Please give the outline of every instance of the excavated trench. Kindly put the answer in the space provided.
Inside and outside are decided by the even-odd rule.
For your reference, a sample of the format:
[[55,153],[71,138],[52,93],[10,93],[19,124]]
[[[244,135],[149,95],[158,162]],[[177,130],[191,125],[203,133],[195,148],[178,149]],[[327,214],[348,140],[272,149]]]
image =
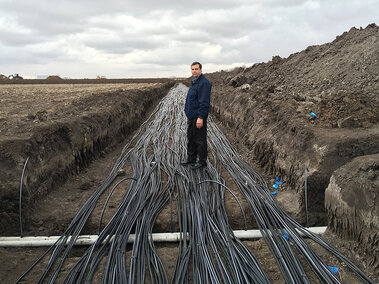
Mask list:
[[[235,78],[227,73],[209,75],[210,79],[216,82],[215,86],[212,90],[214,101],[212,113],[228,137],[236,146],[248,162],[255,165],[266,175],[271,178],[278,176],[284,181],[283,190],[293,192],[291,205],[289,209],[295,218],[305,224],[304,172],[306,168],[308,175],[308,207],[310,214],[309,225],[326,224],[325,192],[333,172],[356,157],[374,154],[379,152],[379,128],[371,124],[371,127],[339,127],[331,128],[324,126],[325,122],[319,118],[312,118],[300,104],[280,92],[272,94],[264,90],[246,90],[240,87],[235,87],[227,82],[234,82]],[[377,105],[377,99],[371,94],[372,106]],[[340,109],[347,109],[351,106],[341,106]],[[247,73],[246,70],[235,73],[240,74]],[[336,111],[324,109],[324,113]],[[252,83],[249,88],[254,88]],[[330,103],[336,108],[335,103]],[[364,120],[363,116],[358,118]]]
[[[29,159],[25,172],[23,184],[22,200],[23,222],[25,226],[31,223],[36,205],[65,183],[69,177],[75,176],[82,172],[90,165],[93,160],[97,159],[117,145],[137,129],[146,116],[175,83],[173,82],[160,84],[143,90],[126,90],[121,89],[105,93],[93,93],[88,96],[70,101],[71,106],[66,103],[63,107],[59,107],[50,113],[44,110],[36,113],[45,113],[41,124],[36,115],[28,114],[27,117],[34,117],[32,121],[21,118],[19,125],[12,126],[16,129],[12,134],[10,126],[0,142],[0,159],[1,163],[0,172],[1,179],[0,192],[0,230],[3,235],[11,235],[19,233],[19,194],[21,170],[26,159]],[[36,122],[42,125],[36,127]],[[43,101],[39,104],[43,106]],[[50,106],[46,105],[46,109]]]
[[[2,210],[1,227],[3,234],[13,235],[19,232],[18,220],[19,206],[19,182],[23,162],[29,157],[24,180],[23,204],[22,205],[24,225],[29,232],[33,231],[33,224],[40,224],[35,215],[39,200],[43,199],[66,182],[68,177],[76,176],[86,170],[93,161],[100,158],[102,154],[123,142],[144,120],[148,114],[172,85],[167,83],[163,86],[145,92],[133,92],[134,98],[128,102],[116,101],[112,107],[102,112],[90,113],[71,121],[60,121],[39,129],[28,139],[13,141],[9,140],[1,143],[8,152],[3,151],[2,170],[7,175],[6,185],[11,186],[12,190],[2,190]],[[327,224],[326,212],[324,206],[324,192],[329,183],[331,173],[346,162],[345,156],[351,156],[353,153],[341,154],[341,142],[321,160],[317,153],[309,151],[315,146],[310,146],[304,136],[311,137],[315,134],[303,130],[299,131],[298,126],[286,126],[294,129],[289,136],[284,134],[285,130],[277,131],[273,134],[268,132],[263,133],[260,124],[250,125],[239,121],[240,115],[230,116],[230,109],[215,98],[211,113],[215,120],[221,127],[226,135],[237,147],[241,155],[255,170],[263,175],[270,189],[275,183],[275,177],[280,177],[282,184],[275,190],[278,203],[297,221],[305,225],[304,178],[304,167],[308,167],[308,217],[310,226],[321,226]],[[228,198],[226,204],[232,226],[237,230],[244,228],[242,216],[232,198]],[[177,228],[178,224],[169,223],[163,218],[158,218],[153,230],[160,232],[165,232]],[[370,136],[367,142],[369,151],[362,149],[365,144],[363,138],[346,144],[344,148],[348,148],[359,141],[358,154],[370,151]],[[55,227],[62,229],[70,219],[57,226],[60,217],[54,216]],[[250,214],[249,228],[257,228],[254,219]],[[94,223],[87,228],[87,233],[95,233],[96,227]],[[44,228],[46,234],[59,234],[59,229],[48,232],[49,228]],[[79,185],[82,189],[91,188],[91,182]],[[248,204],[239,196],[246,212],[248,212]],[[299,150],[303,150],[302,160],[297,157]],[[321,164],[312,169],[312,164],[315,160]],[[276,134],[283,137],[279,140],[272,137]],[[163,210],[168,212],[173,209],[168,207]],[[219,96],[216,89],[214,96]],[[230,182],[231,188],[236,187]]]
[[[309,226],[327,225],[325,205],[325,190],[334,171],[355,157],[379,152],[377,142],[379,135],[375,129],[351,129],[347,128],[326,130],[315,127],[318,121],[312,120],[305,120],[291,114],[292,108],[290,104],[267,101],[265,93],[253,95],[239,87],[242,83],[235,84],[235,76],[223,79],[223,74],[214,73],[208,76],[214,84],[212,92],[212,116],[248,163],[265,177],[270,188],[275,182],[275,177],[280,177],[283,184],[278,187],[276,198],[283,208],[294,218],[302,224],[306,224],[304,186],[304,172],[307,168],[308,210]],[[63,111],[63,115],[57,119],[47,110],[40,110],[25,116],[41,122],[41,128],[26,129],[23,133],[31,133],[28,138],[21,135],[1,140],[1,174],[4,178],[1,187],[1,198],[0,227],[2,232],[15,235],[19,230],[17,225],[18,221],[19,180],[23,164],[28,156],[30,158],[25,177],[23,199],[24,221],[27,225],[35,203],[55,188],[66,181],[68,177],[84,171],[93,160],[99,158],[102,152],[115,146],[139,126],[145,116],[175,82],[171,82],[143,91],[129,91],[129,96],[124,96],[122,90],[112,91],[106,101],[94,92],[92,97],[74,101],[68,109]],[[240,214],[233,213],[232,223],[236,229],[242,229]],[[165,231],[167,227],[166,222],[157,222],[156,231]],[[100,110],[102,104],[106,105],[104,111],[96,110],[96,104]],[[226,204],[232,211],[235,204]],[[232,85],[224,85],[231,79]]]
[[[68,178],[78,176],[86,172],[93,161],[100,159],[104,153],[119,145],[137,129],[158,102],[167,92],[173,83],[167,83],[162,86],[149,89],[145,91],[135,91],[130,93],[126,102],[119,92],[114,93],[114,104],[104,111],[86,113],[74,119],[61,120],[42,127],[35,131],[28,139],[10,140],[1,141],[3,146],[1,171],[6,179],[3,184],[1,203],[1,229],[2,235],[16,235],[20,233],[19,220],[19,185],[22,167],[27,157],[29,157],[23,184],[22,207],[22,215],[23,229],[30,234],[35,234],[38,227],[38,233],[53,234],[59,234],[69,223],[71,214],[64,214],[65,208],[71,202],[68,196],[55,214],[48,214],[44,219],[39,216],[40,201],[48,199],[56,190],[61,191],[67,190],[65,184]],[[228,138],[236,144],[241,155],[256,171],[261,172],[270,188],[275,182],[275,176],[279,176],[283,183],[277,190],[276,199],[289,214],[301,223],[305,224],[305,207],[298,204],[303,204],[302,195],[304,185],[302,180],[293,173],[301,166],[292,166],[289,173],[274,169],[278,154],[274,149],[273,143],[265,143],[257,139],[252,155],[249,144],[237,143],[238,136],[234,135],[235,124],[229,123],[227,118],[220,116],[217,102],[214,103],[212,114],[215,120],[222,128]],[[309,201],[309,218],[311,226],[326,225],[326,216],[323,208],[324,196],[319,193],[316,199],[310,190]],[[242,216],[234,199],[230,195],[225,202],[233,229],[239,230],[245,227]],[[167,222],[164,217],[158,218],[154,226],[154,232],[166,232],[178,229],[178,223]],[[257,228],[248,206],[242,196],[238,196],[248,217],[248,227],[252,229]],[[326,187],[328,183],[324,180],[317,180],[314,175],[309,178],[309,189],[315,184]],[[77,185],[83,191],[93,188],[94,182],[89,180]],[[93,222],[86,226],[86,233],[93,234],[97,229],[97,223]],[[168,206],[162,212],[169,212],[173,210]],[[284,152],[279,154],[287,157],[291,155]],[[228,185],[235,189],[235,185],[231,181]],[[233,178],[227,174],[227,182]],[[80,106],[83,102],[74,104]],[[312,210],[315,206],[319,210]]]
[[[72,145],[70,131],[67,127],[59,127],[49,135],[45,134],[32,148],[42,149],[38,155],[38,159],[30,160],[45,160],[49,157],[51,165],[60,165],[60,170],[50,172],[52,182],[59,182],[61,186],[55,186],[59,191],[66,190],[66,192],[57,193],[48,188],[49,182],[39,176],[45,192],[38,196],[51,196],[43,199],[47,206],[43,209],[44,205],[38,204],[30,206],[34,209],[24,211],[26,216],[25,221],[27,234],[58,235],[66,228],[76,210],[80,204],[70,207],[72,212],[68,213],[68,207],[72,203],[82,203],[99,182],[103,181],[107,171],[109,172],[111,165],[101,169],[93,169],[93,165],[103,164],[102,160],[104,153],[105,145],[112,145],[117,153],[108,153],[112,158],[106,158],[108,164],[119,152],[123,143],[117,143],[130,136],[132,129],[136,129],[138,125],[134,126],[130,123],[126,125],[120,121],[134,121],[135,117],[124,119],[130,112],[131,107],[126,107],[127,111],[123,114],[118,108],[115,116],[108,115],[106,119],[101,116],[88,117],[84,118],[87,131],[79,134],[83,138],[81,150],[74,154],[67,151],[63,145]],[[300,188],[304,185],[296,185],[296,179],[282,171],[275,171],[269,160],[278,160],[278,156],[271,143],[267,148],[261,145],[253,152],[259,159],[253,159],[249,151],[243,152],[248,146],[236,143],[242,156],[258,171],[257,160],[262,167],[262,173],[268,173],[265,179],[270,187],[275,181],[272,174],[279,176],[284,183],[280,187],[276,199],[293,217],[298,219],[303,208],[297,207],[298,211],[293,210],[290,205],[297,206],[298,193],[290,187]],[[168,203],[156,220],[153,232],[160,232],[178,231],[178,225],[175,221],[178,212]],[[225,206],[228,213],[230,224],[233,229],[243,229],[245,225],[240,210],[234,198],[226,193]],[[152,108],[169,88],[160,88],[160,93],[154,99],[142,104],[146,112],[140,112],[138,119],[141,123]],[[109,221],[117,206],[117,200],[122,196],[122,192],[115,192],[104,216],[104,225]],[[58,151],[71,157],[71,167],[62,170],[62,161],[54,155]],[[98,226],[98,218],[94,217],[85,228],[83,233],[93,234],[97,232]],[[42,173],[40,169],[29,168],[25,183],[26,189],[34,181],[32,177]],[[89,142],[89,137],[94,137],[93,130],[96,124],[104,123],[104,119],[107,122],[96,129],[104,134]],[[237,197],[241,202],[244,212],[250,212],[249,206],[240,194],[236,193]],[[248,229],[257,228],[251,213],[247,213]],[[222,124],[227,135],[233,142],[233,124],[227,128]],[[225,182],[233,191],[232,177],[227,175]],[[99,216],[102,210],[101,206],[94,210],[94,216]],[[129,176],[132,170],[127,168],[121,175]],[[45,145],[54,145],[54,143],[61,145],[58,150]],[[80,178],[64,183],[68,176]],[[10,232],[15,235],[18,228],[14,225]],[[105,196],[100,203],[104,204]],[[222,118],[216,115],[216,120]],[[77,186],[74,190],[68,188]],[[34,203],[29,200],[29,205]],[[320,220],[325,220],[325,215]],[[38,215],[41,219],[37,221]],[[323,198],[319,203],[324,202]],[[88,144],[86,148],[82,146]]]
[[[378,240],[378,155],[379,151],[378,104],[378,25],[372,24],[363,29],[352,29],[337,37],[333,42],[311,47],[285,58],[274,56],[271,62],[256,64],[250,67],[206,74],[212,83],[212,116],[246,162],[263,175],[270,189],[278,176],[283,183],[278,188],[275,197],[281,207],[300,223],[305,224],[304,170],[307,168],[309,225],[326,224],[337,234],[325,234],[326,238],[356,261],[378,282],[379,257]],[[39,105],[48,105],[49,100],[39,100],[37,96],[28,102],[33,87],[25,85],[27,92],[3,98],[0,111],[9,115],[1,117],[0,162],[0,229],[2,235],[19,235],[18,221],[19,181],[24,161],[30,157],[24,181],[23,204],[23,219],[25,234],[34,235],[62,234],[74,215],[111,170],[125,143],[153,108],[175,83],[167,79],[164,84],[142,91],[112,90],[105,95],[94,92],[91,96],[68,102],[68,107],[56,108],[50,106],[33,108],[32,101],[38,101]],[[0,278],[8,283],[12,273],[20,274],[36,257],[33,250],[0,250],[5,267]],[[283,283],[268,249],[260,242],[252,242],[247,245],[256,253],[273,283]],[[168,204],[157,218],[154,227],[155,232],[175,231],[179,225],[174,222],[177,212]],[[243,217],[237,203],[226,192],[225,205],[231,227],[238,230],[244,227]],[[157,250],[164,256],[167,270],[172,271],[176,255],[177,247],[162,246]],[[115,190],[104,214],[104,224],[112,217],[123,190]],[[94,217],[84,229],[85,233],[97,233],[99,219]],[[345,273],[343,264],[335,263],[340,269],[339,280],[360,283]],[[226,177],[225,184],[233,189],[232,177],[227,175],[225,169],[220,170]],[[251,215],[246,214],[248,229],[257,227]],[[245,212],[251,212],[241,195],[237,195]],[[24,256],[25,267],[21,267],[17,253]],[[22,115],[16,116],[21,107],[29,109]],[[318,114],[318,119],[309,116],[310,111]],[[126,169],[123,176],[131,176],[131,170]],[[97,216],[102,212],[101,206],[94,211]],[[23,81],[24,85],[44,82]],[[69,84],[89,83],[84,80]],[[324,255],[330,264],[334,261]],[[74,252],[73,258],[82,253]],[[92,82],[101,85],[100,80]],[[104,203],[106,196],[99,200]]]

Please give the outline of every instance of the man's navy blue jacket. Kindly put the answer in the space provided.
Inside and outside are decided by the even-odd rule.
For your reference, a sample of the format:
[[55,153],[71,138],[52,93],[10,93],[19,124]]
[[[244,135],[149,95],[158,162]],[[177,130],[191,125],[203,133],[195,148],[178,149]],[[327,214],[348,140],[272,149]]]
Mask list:
[[187,94],[185,105],[185,114],[189,120],[199,118],[206,118],[208,115],[210,107],[210,97],[212,85],[202,73],[195,81],[191,83],[191,85]]

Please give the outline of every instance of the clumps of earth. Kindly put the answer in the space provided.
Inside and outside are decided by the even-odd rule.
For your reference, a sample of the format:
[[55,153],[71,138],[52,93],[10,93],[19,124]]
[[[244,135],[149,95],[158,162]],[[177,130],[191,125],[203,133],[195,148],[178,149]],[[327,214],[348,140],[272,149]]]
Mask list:
[[[274,56],[270,62],[255,64],[249,68],[242,67],[229,71],[220,71],[207,75],[212,83],[213,114],[234,143],[241,151],[246,159],[260,166],[268,176],[281,176],[288,184],[282,190],[295,191],[297,196],[296,201],[288,199],[284,202],[299,221],[305,223],[305,197],[304,192],[305,172],[307,172],[308,197],[309,209],[312,213],[309,221],[311,225],[329,224],[339,235],[359,242],[360,251],[371,256],[370,264],[379,268],[379,257],[378,250],[372,250],[373,244],[378,244],[379,221],[372,210],[379,207],[378,164],[379,140],[379,27],[375,24],[371,24],[364,28],[353,28],[339,36],[332,42],[307,48],[286,58]],[[367,180],[351,171],[343,176],[350,182],[343,182],[343,188],[350,188],[339,194],[329,194],[325,200],[325,190],[328,186],[332,175],[338,176],[337,171],[355,158],[360,159],[353,164],[359,168],[366,168],[371,177]],[[357,198],[356,202],[369,205],[359,209],[360,214],[354,214],[356,203],[345,201],[347,192],[353,191],[355,197],[370,196],[370,201]],[[325,202],[328,206],[328,213],[325,209]],[[335,182],[343,180],[334,178]],[[342,206],[343,210],[336,209]]]
[[288,119],[302,119],[304,124],[308,124],[307,119],[313,119],[306,115],[312,111],[316,114],[318,119],[311,121],[316,126],[322,128],[366,128],[373,127],[379,120],[378,96],[379,88],[379,57],[378,26],[371,24],[365,29],[358,29],[354,28],[338,37],[332,42],[323,45],[311,46],[303,51],[293,54],[286,58],[274,56],[270,62],[257,64],[247,68],[237,68],[231,72],[221,71],[210,75],[216,92],[215,97],[223,96],[223,100],[235,101],[236,97],[241,98],[242,103],[248,102],[247,108],[262,106],[267,108],[267,116],[274,116],[286,119],[285,115],[289,115]]
[[[353,28],[339,36],[332,42],[307,48],[286,58],[275,56],[269,62],[206,74],[213,86],[211,115],[248,163],[266,177],[280,177],[284,182],[276,198],[287,212],[300,223],[305,224],[305,206],[307,200],[309,213],[309,226],[328,225],[331,235],[325,237],[331,242],[340,238],[343,245],[349,243],[344,252],[356,254],[355,261],[378,277],[375,273],[379,268],[378,238],[379,224],[378,216],[379,160],[379,28],[375,23],[363,28]],[[93,180],[99,183],[105,171],[111,169],[112,160],[105,163],[108,169],[92,173],[82,179],[72,178],[66,187],[67,191],[56,193],[67,199],[72,210],[63,216],[53,216],[54,206],[49,211],[35,210],[43,198],[49,199],[52,205],[55,201],[52,193],[58,185],[66,184],[67,178],[90,170],[92,162],[133,132],[139,126],[134,122],[142,123],[147,114],[178,80],[160,79],[66,80],[54,77],[47,80],[12,80],[7,83],[6,92],[21,91],[1,98],[1,105],[6,105],[8,116],[0,117],[1,134],[0,143],[0,198],[0,227],[3,234],[16,234],[18,230],[18,202],[20,171],[28,155],[33,166],[29,170],[26,182],[24,223],[36,223],[39,232],[65,229],[62,223],[71,221],[69,214],[74,214],[89,196]],[[54,83],[55,100],[48,100],[38,91],[42,89],[28,84],[46,84],[45,95],[49,93]],[[128,90],[118,84],[144,83],[155,84],[145,89]],[[70,84],[82,84],[80,96],[75,99],[68,92]],[[305,173],[307,177],[308,199],[304,195]],[[47,222],[42,224],[37,214],[45,214]],[[30,101],[31,95],[43,103],[37,105]],[[5,251],[3,255],[8,259],[12,259],[13,252]],[[109,91],[109,83],[118,85]],[[99,84],[96,90],[92,89],[95,84]],[[26,101],[29,105],[28,110],[24,106]],[[36,258],[31,256],[28,261]]]

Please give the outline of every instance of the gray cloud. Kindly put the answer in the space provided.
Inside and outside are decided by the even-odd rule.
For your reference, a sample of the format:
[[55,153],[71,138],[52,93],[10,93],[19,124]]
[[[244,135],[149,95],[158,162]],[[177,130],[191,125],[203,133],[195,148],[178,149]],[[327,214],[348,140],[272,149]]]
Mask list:
[[[96,69],[109,72],[108,77],[160,76],[168,73],[178,76],[188,75],[187,65],[194,60],[200,60],[215,70],[238,64],[250,64],[270,60],[273,55],[287,56],[291,53],[299,51],[310,45],[321,44],[332,40],[338,35],[354,26],[365,26],[378,20],[379,6],[378,1],[336,0],[332,2],[324,0],[258,0],[254,1],[246,0],[177,1],[169,0],[156,1],[152,0],[126,1],[113,0],[100,2],[87,0],[77,1],[28,1],[24,0],[14,1],[3,0],[0,4],[0,67],[5,69],[19,68],[18,72],[33,76],[37,75],[33,70],[41,72],[57,74],[65,72],[73,72],[65,76],[88,76],[100,73]],[[127,71],[123,72],[125,64],[129,66]],[[0,74],[8,72],[0,70]]]

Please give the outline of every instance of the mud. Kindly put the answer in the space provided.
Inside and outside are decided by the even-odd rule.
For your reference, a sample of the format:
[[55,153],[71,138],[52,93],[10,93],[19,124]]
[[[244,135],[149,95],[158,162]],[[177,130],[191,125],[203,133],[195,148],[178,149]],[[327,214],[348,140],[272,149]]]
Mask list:
[[[8,260],[4,264],[0,273],[0,280],[4,283],[14,283],[18,278],[33,262],[37,258],[45,252],[46,248],[0,248],[0,254],[3,258]],[[244,241],[245,245],[252,251],[261,264],[271,283],[276,284],[282,284],[286,283],[281,275],[280,271],[269,249],[263,239],[255,241]],[[338,278],[342,283],[355,284],[359,284],[363,282],[358,278],[346,267],[328,253],[310,241],[310,244],[321,257],[327,265],[339,267]],[[172,279],[177,253],[177,244],[156,244],[157,252],[159,256],[162,260],[169,279]],[[324,237],[327,241],[337,243],[338,249],[350,257],[353,261],[363,263],[363,269],[367,270],[367,264],[363,260],[358,258],[351,246],[347,241],[340,239],[328,231]],[[65,274],[79,259],[87,247],[76,247],[67,259],[62,270],[63,272],[56,282],[61,283]],[[38,265],[38,269],[33,270],[24,281],[19,283],[36,283],[44,266],[45,266],[48,260],[44,260],[41,264]],[[305,268],[305,271],[311,283],[319,283],[318,279],[310,269],[303,259],[301,261]],[[92,283],[101,283],[101,274],[96,274]],[[377,281],[378,277],[373,273],[368,272],[371,278]],[[191,283],[192,277],[192,273],[190,270],[189,281]],[[127,256],[130,257],[130,250]],[[146,275],[147,279],[150,276]]]
[[[270,62],[256,64],[250,67],[205,74],[213,84],[211,114],[247,162],[265,176],[269,187],[277,175],[284,183],[278,191],[277,199],[284,209],[304,225],[304,169],[308,171],[308,198],[310,214],[310,225],[325,225],[328,221],[330,229],[324,237],[360,266],[375,281],[379,281],[377,256],[378,236],[373,229],[378,228],[376,201],[372,215],[364,208],[355,207],[351,193],[377,182],[376,168],[366,167],[374,154],[379,153],[379,27],[373,24],[363,29],[352,29],[338,37],[333,42],[318,46],[312,46],[287,58],[274,57]],[[81,206],[106,177],[124,145],[159,100],[175,82],[161,79],[77,80],[66,80],[50,78],[50,80],[19,80],[5,83],[0,80],[0,177],[0,235],[19,235],[18,218],[18,189],[22,166],[26,158],[30,158],[24,183],[23,206],[24,235],[60,235]],[[12,283],[45,249],[5,249],[0,250],[2,264],[0,282]],[[278,267],[270,257],[268,248],[262,240],[248,244],[263,266],[273,283],[283,283]],[[341,273],[338,277],[345,283],[361,283],[343,265],[327,254],[318,250],[328,265],[339,266]],[[241,213],[232,198],[226,198],[226,205],[232,229],[242,229]],[[158,249],[169,274],[173,269],[176,247],[164,245]],[[158,219],[154,231],[175,231],[176,225],[169,222],[171,212],[168,206]],[[104,223],[109,219],[117,203],[118,194],[116,190],[105,213]],[[93,218],[83,233],[96,233],[99,219]],[[83,248],[78,248],[68,263],[74,263]],[[349,169],[352,171],[365,168],[353,177],[345,172]],[[333,175],[330,187],[333,197],[324,194]],[[43,267],[30,276],[36,280]],[[333,186],[346,189],[337,194]],[[377,188],[364,194],[377,194]],[[255,227],[254,221],[249,221],[249,229]],[[317,119],[308,114],[312,111],[318,115]],[[94,210],[98,217],[102,207]]]
[[1,179],[0,192],[0,231],[4,234],[13,234],[18,231],[18,212],[20,179],[23,163],[29,158],[23,185],[25,189],[22,196],[23,221],[28,223],[31,209],[42,198],[61,184],[70,176],[79,172],[88,166],[91,160],[101,155],[102,151],[112,148],[138,127],[146,113],[164,96],[174,83],[84,85],[1,85],[1,118],[0,159],[1,163],[0,172]]
[[328,214],[328,226],[341,235],[345,236],[345,239],[351,239],[355,241],[357,247],[367,258],[368,263],[374,270],[379,271],[379,239],[378,235],[379,229],[379,201],[378,197],[379,189],[379,154],[357,157],[334,172],[329,185],[325,193],[325,204]]
[[[297,205],[294,205],[297,220],[304,224],[304,170],[308,170],[309,209],[311,213],[310,225],[326,224],[326,213],[324,207],[324,193],[332,174],[335,170],[355,157],[372,154],[379,152],[379,58],[379,27],[373,23],[364,29],[353,28],[337,37],[333,42],[317,46],[311,46],[303,51],[291,55],[287,58],[274,57],[270,62],[256,64],[247,68],[237,68],[231,71],[221,71],[207,75],[213,85],[213,114],[229,137],[249,161],[257,163],[268,176],[281,176],[286,184],[282,190],[292,190],[297,196]],[[309,112],[314,112],[318,117],[311,116]]]

